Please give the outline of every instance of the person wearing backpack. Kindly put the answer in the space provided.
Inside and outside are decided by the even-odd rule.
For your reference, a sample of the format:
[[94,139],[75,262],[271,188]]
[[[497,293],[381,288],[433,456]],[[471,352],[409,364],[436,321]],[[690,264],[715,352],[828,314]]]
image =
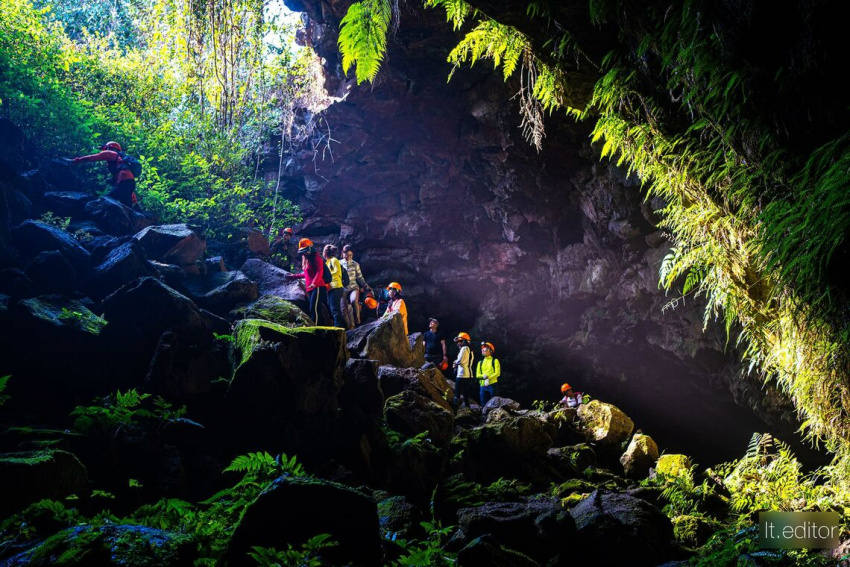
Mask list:
[[118,142],[110,141],[100,147],[100,153],[84,156],[76,157],[71,160],[72,164],[96,161],[106,161],[107,169],[112,177],[112,183],[115,187],[106,196],[114,199],[129,207],[133,207],[135,201],[136,178],[141,175],[141,163],[135,158],[124,153]]
[[472,384],[472,365],[474,360],[474,356],[469,346],[471,338],[467,332],[460,332],[454,341],[459,347],[459,352],[457,357],[453,364],[456,374],[455,386],[453,404],[456,409],[460,405],[469,407],[468,397],[468,392]]
[[327,244],[323,250],[323,257],[330,273],[330,279],[328,283],[328,305],[332,315],[335,327],[347,328],[342,315],[343,303],[343,291],[344,287],[343,276],[343,272],[347,277],[347,273],[343,268],[337,256],[338,249],[335,245]]
[[308,294],[308,314],[318,326],[319,323],[320,306],[327,302],[327,286],[323,274],[327,269],[321,256],[315,249],[312,241],[303,237],[299,242],[298,254],[301,258],[302,272],[297,274],[288,274],[286,279],[305,279],[305,289]]
[[481,345],[482,360],[478,362],[476,370],[476,376],[479,382],[480,401],[482,408],[493,397],[498,395],[498,380],[501,370],[499,360],[493,356],[495,349],[494,345],[489,342],[482,342]]
[[[361,317],[360,294],[373,291],[363,277],[359,264],[353,260],[353,250],[350,244],[343,247],[343,259],[340,261],[344,269],[343,279],[344,293],[343,304],[344,308],[343,312],[349,329],[353,329],[361,324]],[[348,277],[348,284],[346,285],[345,278],[346,274]]]

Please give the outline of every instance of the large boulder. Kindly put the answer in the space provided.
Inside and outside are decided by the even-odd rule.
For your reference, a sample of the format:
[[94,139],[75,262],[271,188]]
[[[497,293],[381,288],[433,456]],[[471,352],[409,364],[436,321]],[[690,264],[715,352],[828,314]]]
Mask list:
[[256,300],[258,296],[258,285],[249,279],[240,271],[230,271],[228,272],[213,272],[200,277],[192,278],[185,282],[185,286],[193,300],[202,307],[220,315],[227,315],[235,306]]
[[655,465],[655,473],[660,476],[670,478],[685,477],[691,475],[692,462],[688,456],[681,454],[664,454],[659,457]]
[[59,191],[57,192],[48,192],[43,194],[43,203],[44,207],[61,217],[78,217],[83,215],[86,205],[98,197],[90,193],[69,191]]
[[21,510],[29,504],[44,499],[62,499],[72,494],[81,495],[88,492],[87,470],[73,454],[65,451],[50,449],[46,450],[0,454],[0,514],[4,517]]
[[151,224],[150,218],[109,197],[101,197],[87,203],[84,207],[85,214],[105,233],[113,235],[125,235],[134,234]]
[[552,448],[547,451],[547,458],[556,470],[566,477],[580,477],[587,468],[597,466],[597,459],[593,448],[586,444],[579,444],[570,446]]
[[233,333],[239,350],[236,354],[238,366],[229,385],[226,398],[227,434],[243,450],[256,450],[260,447],[276,450],[297,451],[299,455],[320,454],[334,441],[339,407],[337,396],[343,381],[342,375],[347,358],[343,330],[330,328],[288,328],[261,320],[244,320],[238,322]]
[[63,530],[42,542],[32,549],[10,558],[2,564],[7,567],[24,566],[48,567],[55,565],[108,567],[154,565],[165,567],[191,567],[197,558],[197,545],[191,535],[137,525],[116,525],[108,524],[101,526],[82,525]]
[[521,408],[520,403],[509,398],[495,396],[486,403],[482,409],[485,414],[495,409],[501,409],[511,411],[519,411]]
[[78,170],[68,161],[61,159],[53,159],[45,164],[41,164],[40,171],[44,178],[47,184],[55,188],[59,191],[67,191],[78,192],[82,190],[82,185],[78,174]]
[[628,441],[634,428],[634,422],[617,407],[597,400],[592,401],[579,407],[578,414],[581,426],[588,441],[597,442],[603,445],[619,445]]
[[102,296],[116,290],[123,285],[138,278],[148,276],[158,276],[156,272],[148,263],[143,251],[136,241],[130,241],[112,249],[103,260],[93,271],[93,287],[98,295]]
[[227,348],[223,346],[224,340],[216,341],[211,348],[192,349],[190,344],[185,349],[174,332],[167,331],[162,334],[157,344],[144,381],[145,391],[164,396],[170,399],[208,393],[213,390],[213,381],[229,375],[231,371]]
[[281,477],[263,492],[247,509],[235,529],[228,551],[230,565],[246,565],[248,554],[254,546],[284,549],[290,544],[296,549],[313,536],[327,533],[339,545],[322,552],[323,557],[332,565],[376,566],[381,564],[382,552],[377,506],[374,500],[353,489],[327,481],[294,477]]
[[308,308],[305,291],[299,280],[293,279],[287,279],[288,272],[260,259],[253,258],[245,261],[240,270],[251,280],[257,283],[260,295],[272,295],[291,302],[303,310]]
[[461,509],[458,513],[458,523],[459,529],[450,542],[449,547],[464,546],[476,538],[489,534],[502,546],[527,554],[542,564],[546,564],[557,555],[569,551],[576,542],[576,533],[575,522],[568,512],[564,510],[558,500],[550,499],[521,502],[489,503],[477,507]]
[[570,510],[581,538],[584,558],[589,564],[612,565],[658,565],[671,558],[673,551],[673,527],[669,519],[657,508],[644,500],[625,494],[606,491],[599,489]]
[[70,294],[75,289],[77,281],[77,272],[61,252],[55,250],[42,252],[30,261],[25,270],[26,274],[42,293],[63,293]]
[[264,319],[281,325],[294,327],[301,326],[314,326],[315,324],[305,312],[294,303],[274,295],[263,295],[254,302],[230,313],[236,318],[255,319]]
[[339,404],[344,414],[352,415],[355,421],[364,425],[381,420],[384,403],[384,395],[378,381],[377,365],[375,361],[359,359],[349,359],[346,364],[343,374],[343,384],[339,394]]
[[134,238],[138,241],[146,252],[149,258],[158,262],[180,266],[190,273],[199,273],[198,261],[202,259],[206,246],[206,240],[186,224],[173,224],[147,227],[135,234]]
[[352,357],[377,360],[383,365],[418,368],[424,365],[424,348],[412,348],[404,331],[403,320],[399,314],[389,319],[382,319],[366,324],[347,332],[348,342],[348,348]]
[[430,439],[437,445],[446,445],[451,438],[453,425],[453,415],[451,411],[425,397],[410,390],[407,390],[399,394],[387,398],[384,409],[388,425],[393,429],[405,435],[412,437],[423,432],[427,432]]
[[619,462],[623,465],[625,476],[633,478],[645,478],[648,476],[650,469],[656,462],[659,456],[658,446],[650,436],[642,434],[635,434],[630,442],[628,447],[621,457]]
[[535,417],[526,416],[510,417],[483,425],[464,434],[466,446],[464,453],[464,463],[481,478],[485,480],[495,480],[500,477],[517,476],[526,477],[535,476],[537,464],[545,460],[546,453],[552,444],[552,438],[544,423]]
[[450,400],[453,394],[451,387],[441,372],[435,368],[422,369],[416,368],[399,368],[394,366],[384,365],[379,368],[378,377],[383,394],[388,397],[410,390],[428,398],[447,410],[451,410]]
[[12,230],[12,239],[14,246],[26,256],[33,257],[43,251],[60,251],[76,268],[87,267],[90,261],[90,253],[78,243],[72,236],[58,228],[39,221],[26,220]]

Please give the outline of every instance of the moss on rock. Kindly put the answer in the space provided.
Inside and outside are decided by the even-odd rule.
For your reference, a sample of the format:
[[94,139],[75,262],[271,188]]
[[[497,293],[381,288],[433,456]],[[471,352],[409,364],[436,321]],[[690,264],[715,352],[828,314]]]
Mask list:
[[299,327],[314,326],[312,319],[297,306],[291,302],[273,295],[265,295],[249,305],[235,310],[234,315],[247,319],[262,319],[288,327]]
[[692,465],[690,459],[686,455],[678,454],[666,454],[660,456],[655,466],[656,474],[663,477],[673,477],[690,476]]

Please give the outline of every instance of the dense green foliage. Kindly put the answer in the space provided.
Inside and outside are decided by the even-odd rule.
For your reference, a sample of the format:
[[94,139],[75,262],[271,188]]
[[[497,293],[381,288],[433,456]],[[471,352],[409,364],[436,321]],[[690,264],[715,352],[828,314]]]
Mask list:
[[[314,79],[318,63],[310,50],[291,51],[292,30],[254,1],[187,3],[176,0],[142,0],[117,9],[112,22],[102,16],[103,4],[48,3],[38,10],[27,0],[2,0],[0,12],[0,113],[19,125],[38,148],[37,161],[91,153],[106,140],[118,140],[127,152],[140,157],[145,167],[137,189],[143,207],[166,221],[188,222],[209,229],[216,238],[232,237],[240,227],[255,226],[270,231],[298,220],[296,208],[280,196],[279,163],[277,179],[266,177],[265,156],[290,150],[296,114],[319,111],[326,102]],[[311,122],[298,135],[308,137]],[[91,187],[106,187],[92,178]],[[79,166],[93,174],[97,167]]]
[[[661,226],[674,246],[661,269],[660,284],[676,296],[671,306],[692,295],[706,298],[705,325],[719,319],[740,346],[753,371],[778,384],[795,403],[810,438],[824,441],[845,463],[850,461],[850,325],[844,311],[843,280],[836,277],[835,253],[845,245],[850,216],[848,209],[848,137],[830,124],[804,142],[790,138],[782,122],[793,119],[779,109],[775,94],[797,88],[785,78],[789,73],[783,66],[758,70],[729,55],[730,47],[711,22],[717,15],[712,3],[698,0],[676,4],[652,3],[636,8],[615,0],[598,0],[587,3],[587,24],[614,31],[607,54],[590,59],[568,32],[568,22],[555,20],[556,4],[543,0],[527,3],[527,28],[550,38],[542,45],[515,28],[498,22],[498,13],[485,16],[474,9],[475,2],[428,0],[426,7],[445,6],[448,19],[459,29],[469,17],[479,19],[448,58],[456,64],[490,58],[508,78],[518,66],[524,67],[520,106],[528,140],[539,146],[542,139],[542,112],[560,109],[594,123],[593,136],[603,158],[612,158],[643,180],[647,195],[664,201]],[[599,77],[584,104],[572,103],[571,92],[583,87],[571,78],[578,67],[590,70]],[[354,60],[376,60],[379,56],[351,53]],[[774,106],[760,104],[769,92]],[[846,471],[848,466],[838,466],[832,472]]]

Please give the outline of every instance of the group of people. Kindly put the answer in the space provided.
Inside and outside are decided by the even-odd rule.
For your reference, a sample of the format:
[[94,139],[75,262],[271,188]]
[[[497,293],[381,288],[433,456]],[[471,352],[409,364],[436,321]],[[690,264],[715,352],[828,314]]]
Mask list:
[[[482,408],[490,399],[498,395],[499,380],[501,369],[499,360],[494,357],[495,347],[492,342],[481,342],[482,359],[474,366],[474,356],[470,347],[471,337],[467,332],[461,332],[453,339],[460,350],[452,365],[455,376],[455,386],[453,404],[456,407],[462,406],[469,407],[470,395],[477,387]],[[448,357],[445,338],[439,330],[439,320],[430,317],[428,331],[424,334],[425,350],[425,360],[433,364],[444,371],[448,370]]]

